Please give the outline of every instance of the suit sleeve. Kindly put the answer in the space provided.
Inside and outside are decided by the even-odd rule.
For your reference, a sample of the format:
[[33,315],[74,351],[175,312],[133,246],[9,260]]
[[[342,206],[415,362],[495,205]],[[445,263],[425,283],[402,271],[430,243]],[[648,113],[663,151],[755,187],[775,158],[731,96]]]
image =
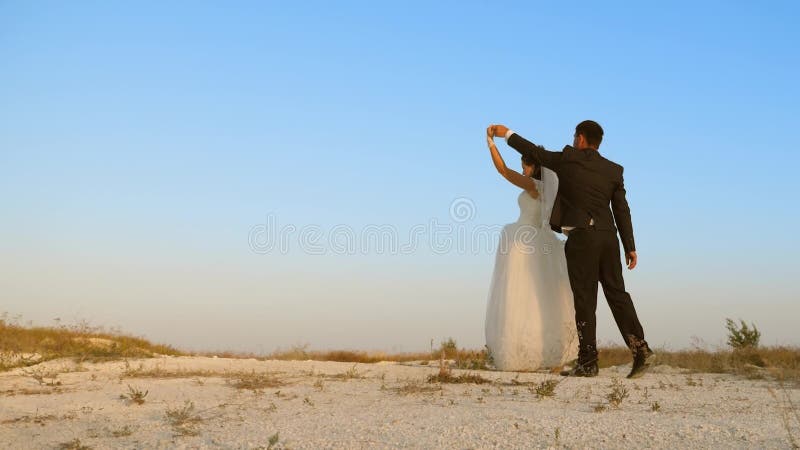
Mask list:
[[626,192],[623,179],[621,176],[619,184],[612,197],[612,208],[616,224],[622,241],[623,247],[626,253],[635,251],[635,246],[632,223],[629,206],[626,197]]
[[563,154],[562,152],[554,152],[545,150],[543,146],[537,145],[514,133],[507,140],[508,145],[515,149],[522,155],[530,158],[537,164],[552,170],[558,173],[558,167],[561,161]]

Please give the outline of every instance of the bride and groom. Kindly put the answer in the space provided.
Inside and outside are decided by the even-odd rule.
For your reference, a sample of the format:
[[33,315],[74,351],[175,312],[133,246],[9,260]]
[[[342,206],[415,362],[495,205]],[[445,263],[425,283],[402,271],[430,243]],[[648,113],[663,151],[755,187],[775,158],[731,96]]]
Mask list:
[[[495,167],[504,178],[524,191],[519,194],[520,217],[517,222],[505,226],[501,234],[488,301],[485,327],[487,346],[498,369],[516,371],[561,366],[577,357],[574,367],[560,373],[567,376],[595,376],[598,372],[598,355],[596,345],[596,310],[598,282],[602,288],[618,327],[634,358],[629,378],[640,377],[653,362],[654,354],[647,344],[630,295],[625,291],[617,230],[621,238],[628,268],[633,269],[637,262],[630,212],[626,199],[621,166],[601,156],[598,151],[604,132],[597,122],[586,120],[577,125],[572,146],[565,146],[561,152],[548,151],[501,125],[492,125],[487,130],[487,140]],[[505,137],[507,144],[522,154],[522,173],[515,171],[506,166],[494,143],[495,136]],[[557,238],[554,231],[567,235],[566,243]]]

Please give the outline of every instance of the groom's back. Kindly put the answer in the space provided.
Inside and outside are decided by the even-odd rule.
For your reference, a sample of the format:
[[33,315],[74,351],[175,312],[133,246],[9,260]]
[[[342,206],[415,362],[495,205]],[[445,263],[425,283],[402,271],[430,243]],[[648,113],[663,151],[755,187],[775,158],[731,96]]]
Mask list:
[[597,150],[589,149],[579,150],[567,145],[563,151],[563,156],[558,173],[562,212],[559,226],[572,226],[582,228],[587,227],[592,218],[596,229],[615,229],[613,215],[609,206],[613,199],[616,191],[622,186],[622,179],[623,167],[601,156]]

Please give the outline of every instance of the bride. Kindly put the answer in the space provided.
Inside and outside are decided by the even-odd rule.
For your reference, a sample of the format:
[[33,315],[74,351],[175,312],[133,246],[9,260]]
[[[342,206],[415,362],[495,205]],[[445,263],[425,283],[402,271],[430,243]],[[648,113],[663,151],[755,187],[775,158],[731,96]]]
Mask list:
[[487,305],[485,329],[487,347],[497,369],[508,371],[521,371],[560,366],[576,357],[578,348],[575,328],[573,299],[567,275],[563,241],[559,240],[548,224],[558,184],[557,175],[548,169],[534,166],[533,161],[522,160],[522,173],[507,168],[489,133],[487,139],[493,163],[500,174],[507,180],[523,190],[518,197],[520,216],[517,222],[506,225],[501,232]]

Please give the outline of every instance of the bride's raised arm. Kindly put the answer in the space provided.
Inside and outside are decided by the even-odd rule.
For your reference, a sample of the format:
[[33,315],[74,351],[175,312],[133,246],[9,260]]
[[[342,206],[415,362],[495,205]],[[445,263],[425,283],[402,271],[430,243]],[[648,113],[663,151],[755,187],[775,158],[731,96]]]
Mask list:
[[533,198],[537,198],[540,196],[534,179],[507,167],[498,150],[494,143],[490,126],[487,130],[487,141],[490,151],[492,160],[496,169],[506,180],[529,193]]

